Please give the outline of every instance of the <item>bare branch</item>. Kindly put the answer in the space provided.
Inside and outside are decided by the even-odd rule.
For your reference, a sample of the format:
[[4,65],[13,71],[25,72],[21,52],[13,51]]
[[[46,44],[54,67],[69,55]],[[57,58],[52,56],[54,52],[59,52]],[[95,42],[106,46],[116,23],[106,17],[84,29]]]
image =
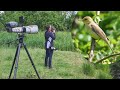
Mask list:
[[120,53],[115,53],[117,54],[114,54],[107,56],[102,59],[97,61],[96,63],[95,61],[96,64],[99,63],[108,58],[118,56],[116,55],[120,55]]

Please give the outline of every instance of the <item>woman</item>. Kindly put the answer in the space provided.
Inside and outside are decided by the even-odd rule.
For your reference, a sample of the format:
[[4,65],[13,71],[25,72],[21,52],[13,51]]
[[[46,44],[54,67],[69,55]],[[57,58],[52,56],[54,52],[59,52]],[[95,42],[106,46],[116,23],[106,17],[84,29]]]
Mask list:
[[51,48],[55,46],[54,45],[53,39],[54,41],[56,37],[55,34],[55,28],[53,26],[49,25],[46,27],[45,38],[45,47],[46,51],[45,62],[45,67],[47,67],[48,65],[49,69],[52,68],[52,60],[53,50],[55,49]]

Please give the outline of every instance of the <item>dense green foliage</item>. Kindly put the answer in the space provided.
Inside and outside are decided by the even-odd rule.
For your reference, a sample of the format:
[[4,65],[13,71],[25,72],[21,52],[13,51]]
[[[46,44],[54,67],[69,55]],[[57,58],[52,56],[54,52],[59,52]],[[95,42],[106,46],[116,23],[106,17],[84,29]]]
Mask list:
[[[120,12],[118,11],[105,11],[107,12],[102,11],[99,16],[100,17],[101,21],[100,20],[99,25],[103,30],[106,34],[108,38],[110,41],[111,46],[116,54],[118,52],[120,51],[120,30],[119,32],[120,28],[120,23],[119,25],[120,19]],[[79,26],[76,28],[72,28],[71,30],[74,35],[72,36],[76,37],[72,40],[74,40],[74,47],[75,45],[76,49],[79,49],[85,56],[88,52],[89,54],[91,42],[91,37],[87,32],[87,28],[85,27],[84,26],[83,22],[80,22]],[[98,60],[104,57],[105,56],[109,56],[107,55],[113,54],[110,49],[107,45],[103,40],[96,40],[97,44],[96,42],[95,52],[95,56],[94,60]],[[96,13],[95,11],[80,11],[75,15],[79,17],[79,18],[83,18],[85,16],[90,16],[94,19],[96,18],[94,17],[99,17],[95,15],[97,14]],[[113,60],[113,58],[111,58],[108,60]]]
[[[13,21],[19,22],[19,18],[20,16],[24,16],[25,18],[24,26],[25,25],[31,25],[33,24],[38,25],[39,29],[40,30],[44,30],[46,25],[50,24],[55,26],[56,30],[59,31],[65,31],[69,29],[71,25],[72,20],[70,19],[72,18],[67,18],[66,12],[62,11],[5,11],[4,13],[0,15],[1,20],[0,22],[3,22],[1,23],[0,24],[0,28],[1,28],[0,30],[4,30],[4,26],[1,24],[3,23],[5,24],[6,22]],[[72,15],[73,17],[73,14]]]

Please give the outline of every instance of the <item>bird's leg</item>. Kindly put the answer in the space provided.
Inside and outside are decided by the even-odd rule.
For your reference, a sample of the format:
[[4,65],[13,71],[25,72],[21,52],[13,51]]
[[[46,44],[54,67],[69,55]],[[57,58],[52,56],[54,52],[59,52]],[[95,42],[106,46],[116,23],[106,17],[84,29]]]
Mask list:
[[89,60],[91,63],[94,57],[94,52],[95,44],[95,40],[96,39],[92,38],[90,51],[89,56]]

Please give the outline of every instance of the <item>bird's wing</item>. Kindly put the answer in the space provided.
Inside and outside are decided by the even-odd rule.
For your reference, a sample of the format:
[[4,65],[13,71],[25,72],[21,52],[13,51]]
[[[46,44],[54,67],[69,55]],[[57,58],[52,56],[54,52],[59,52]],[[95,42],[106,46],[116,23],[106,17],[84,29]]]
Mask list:
[[101,38],[102,38],[105,42],[107,38],[106,35],[100,27],[96,24],[96,27],[95,24],[91,24],[91,28],[93,32],[94,32]]
[[[113,53],[113,49],[111,47],[109,42],[109,39],[106,37],[106,35],[101,28],[96,24],[97,26],[96,26],[94,24],[93,25],[91,25],[91,28],[92,28],[93,32],[95,32],[101,38],[103,39],[109,46]],[[97,26],[98,26],[98,27]],[[96,28],[97,27],[97,28]]]

